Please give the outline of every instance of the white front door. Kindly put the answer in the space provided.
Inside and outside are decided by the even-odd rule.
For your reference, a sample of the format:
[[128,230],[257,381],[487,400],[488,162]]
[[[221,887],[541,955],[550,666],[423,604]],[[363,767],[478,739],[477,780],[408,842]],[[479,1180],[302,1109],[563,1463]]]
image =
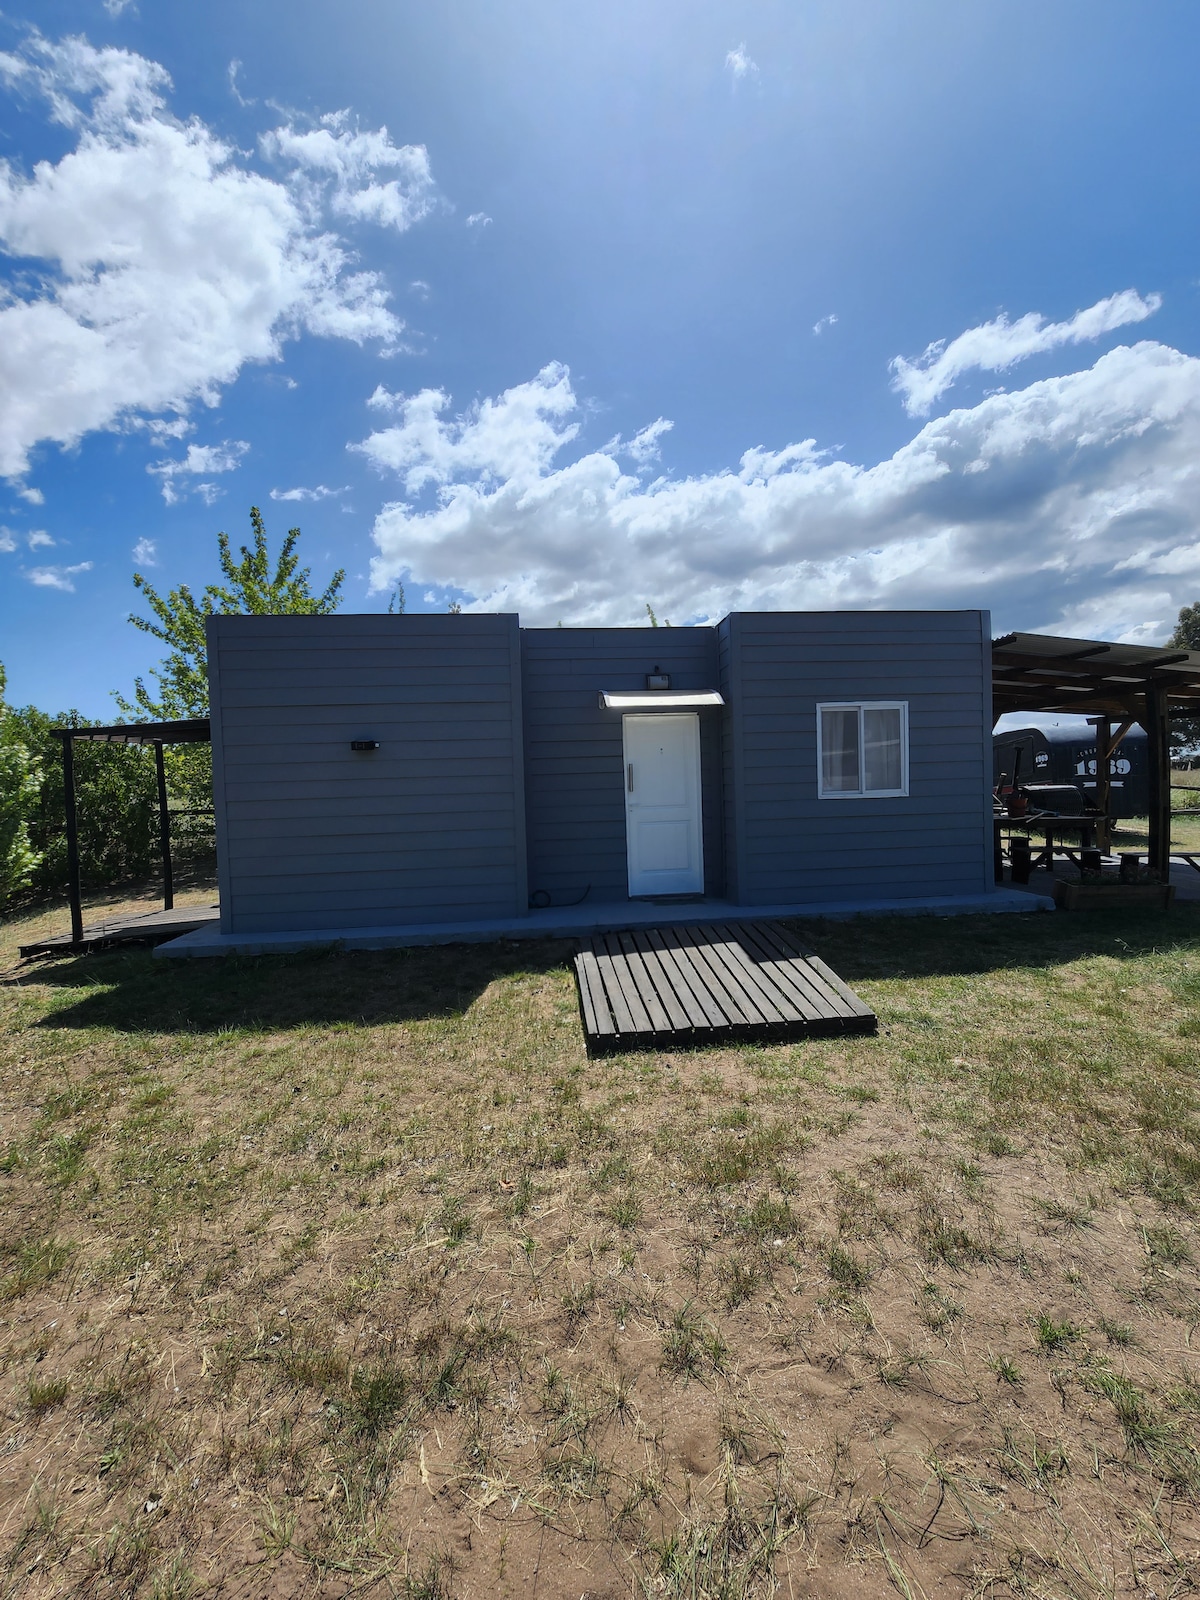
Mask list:
[[629,894],[633,896],[703,892],[703,879],[699,718],[695,712],[626,715],[623,720]]

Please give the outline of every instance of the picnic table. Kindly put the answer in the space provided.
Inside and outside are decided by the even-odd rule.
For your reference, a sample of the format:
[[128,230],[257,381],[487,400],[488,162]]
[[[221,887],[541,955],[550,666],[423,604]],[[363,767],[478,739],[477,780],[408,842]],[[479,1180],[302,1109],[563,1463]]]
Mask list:
[[[1041,865],[1052,871],[1056,848],[1077,866],[1082,866],[1081,852],[1096,849],[1096,831],[1113,820],[1105,814],[1094,812],[1071,815],[1032,812],[1022,816],[1013,816],[1005,812],[995,812],[994,817],[994,861],[996,881],[1002,881],[1004,852],[1002,830],[1007,828],[1010,834],[1009,855],[1012,860],[1011,835],[1013,829],[1026,830],[1040,834],[1044,841],[1039,849],[1029,857],[1030,869]],[[1072,851],[1063,841],[1074,835],[1078,835],[1078,847]]]

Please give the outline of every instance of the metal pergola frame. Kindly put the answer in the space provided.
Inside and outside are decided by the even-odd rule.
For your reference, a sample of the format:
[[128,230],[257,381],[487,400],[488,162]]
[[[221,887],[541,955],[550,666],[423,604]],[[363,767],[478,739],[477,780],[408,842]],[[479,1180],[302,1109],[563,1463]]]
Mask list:
[[993,641],[993,710],[996,718],[1008,712],[1084,714],[1096,728],[1097,810],[1107,813],[1109,760],[1134,722],[1139,723],[1147,734],[1149,779],[1149,866],[1166,882],[1169,876],[1171,848],[1170,717],[1172,709],[1200,714],[1200,651],[1011,632]]
[[155,753],[159,816],[159,828],[164,890],[164,910],[173,910],[173,875],[170,838],[170,823],[163,752],[166,744],[211,743],[210,720],[203,718],[177,721],[122,724],[106,727],[66,727],[49,730],[62,742],[68,866],[68,896],[70,905],[72,942],[79,945],[83,940],[83,926],[76,798],[74,772],[74,745],[79,742],[131,745],[153,745]]

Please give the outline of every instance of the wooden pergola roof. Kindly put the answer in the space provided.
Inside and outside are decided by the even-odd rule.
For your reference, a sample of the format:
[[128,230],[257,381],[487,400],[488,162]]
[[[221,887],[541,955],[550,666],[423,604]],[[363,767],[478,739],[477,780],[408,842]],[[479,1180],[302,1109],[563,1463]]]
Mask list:
[[1006,713],[1066,712],[1086,714],[1096,725],[1097,805],[1106,811],[1108,761],[1135,720],[1146,731],[1149,787],[1149,864],[1165,882],[1169,877],[1171,861],[1170,719],[1172,711],[1200,712],[1200,652],[1161,646],[1145,646],[1026,633],[1010,633],[993,641],[993,708],[996,718]]
[[1165,695],[1172,705],[1200,710],[1200,652],[1160,646],[1146,646],[1013,632],[993,641],[993,704],[996,717],[1008,712],[1061,712],[1140,719],[1148,692]]
[[50,730],[57,737],[75,742],[96,742],[126,745],[199,743],[211,743],[210,721],[207,717],[184,720],[122,724],[107,726],[60,727]]
[[166,744],[198,744],[212,742],[209,718],[96,726],[61,727],[50,730],[62,743],[65,814],[68,864],[68,895],[71,917],[71,942],[73,947],[81,947],[83,940],[82,904],[74,766],[74,748],[77,743],[94,743],[153,746],[155,760],[159,817],[160,846],[164,884],[164,911],[173,909],[173,875],[170,838],[170,820],[163,750]]

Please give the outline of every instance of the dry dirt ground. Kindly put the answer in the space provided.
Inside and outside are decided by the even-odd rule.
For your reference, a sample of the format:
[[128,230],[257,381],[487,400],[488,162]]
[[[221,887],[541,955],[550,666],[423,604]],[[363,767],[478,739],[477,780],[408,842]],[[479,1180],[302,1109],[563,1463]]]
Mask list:
[[160,963],[140,949],[17,965],[13,951],[32,923],[6,925],[0,1005],[0,1596],[667,1597],[1178,1596],[1200,1589],[1200,1272],[1200,910],[1152,917],[1042,915],[804,925],[803,935],[879,1012],[877,1038],[587,1060],[564,944]]

